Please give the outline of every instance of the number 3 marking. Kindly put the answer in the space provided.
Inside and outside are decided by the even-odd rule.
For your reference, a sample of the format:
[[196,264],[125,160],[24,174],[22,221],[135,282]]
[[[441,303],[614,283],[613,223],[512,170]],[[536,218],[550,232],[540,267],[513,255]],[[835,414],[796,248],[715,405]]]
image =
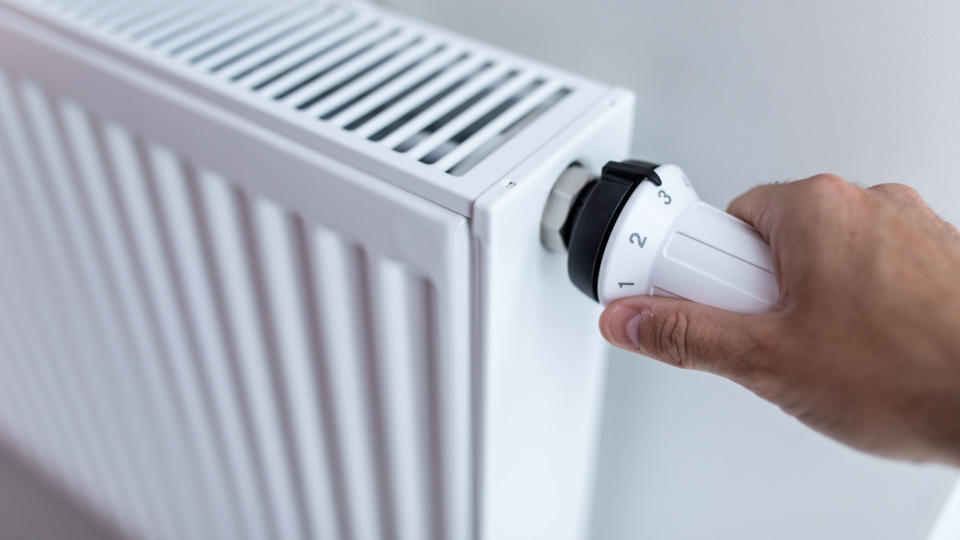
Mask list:
[[640,248],[644,247],[647,240],[646,236],[642,237],[637,233],[632,233],[629,237],[629,242],[632,244],[637,244]]
[[664,205],[668,205],[672,203],[672,199],[669,194],[667,194],[664,190],[660,190],[658,193],[658,198],[664,199]]

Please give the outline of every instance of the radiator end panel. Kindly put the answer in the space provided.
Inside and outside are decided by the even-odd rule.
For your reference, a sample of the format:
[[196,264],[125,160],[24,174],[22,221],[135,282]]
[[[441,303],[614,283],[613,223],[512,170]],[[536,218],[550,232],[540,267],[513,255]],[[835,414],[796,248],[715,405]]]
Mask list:
[[478,279],[478,316],[482,330],[478,346],[482,369],[482,433],[480,437],[479,509],[482,538],[519,540],[529,538],[579,539],[587,536],[591,506],[595,446],[598,436],[606,350],[596,325],[600,308],[577,291],[567,278],[565,254],[545,250],[540,239],[540,222],[544,206],[557,178],[573,162],[596,172],[611,157],[626,155],[630,147],[634,97],[627,91],[613,90],[592,109],[552,138],[476,202],[471,226]]

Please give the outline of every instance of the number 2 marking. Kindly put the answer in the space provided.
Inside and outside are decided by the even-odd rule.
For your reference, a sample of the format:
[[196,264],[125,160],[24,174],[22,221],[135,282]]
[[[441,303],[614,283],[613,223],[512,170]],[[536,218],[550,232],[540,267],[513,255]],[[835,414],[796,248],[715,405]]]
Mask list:
[[638,233],[632,233],[629,237],[629,242],[632,244],[637,244],[640,248],[644,247],[647,240],[646,236],[641,237]]
[[663,190],[659,190],[658,193],[658,198],[664,199],[664,205],[668,205],[671,204],[672,200],[671,196],[668,194]]

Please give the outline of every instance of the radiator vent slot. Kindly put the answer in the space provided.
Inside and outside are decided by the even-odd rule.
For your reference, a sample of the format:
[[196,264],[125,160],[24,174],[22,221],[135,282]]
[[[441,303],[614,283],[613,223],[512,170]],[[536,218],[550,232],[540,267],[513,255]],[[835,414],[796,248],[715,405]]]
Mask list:
[[122,40],[152,50],[171,61],[190,66],[225,85],[245,88],[273,106],[293,110],[335,127],[362,144],[375,144],[392,153],[401,154],[420,166],[437,168],[455,177],[464,175],[573,92],[571,83],[515,65],[508,59],[470,47],[379,12],[369,12],[360,7],[304,1],[201,2],[186,0],[135,3],[112,0],[53,0],[47,7]]

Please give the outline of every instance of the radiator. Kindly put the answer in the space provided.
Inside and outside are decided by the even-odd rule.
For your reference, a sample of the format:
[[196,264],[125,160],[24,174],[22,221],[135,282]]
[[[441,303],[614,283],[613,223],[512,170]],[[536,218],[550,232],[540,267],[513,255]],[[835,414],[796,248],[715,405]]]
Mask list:
[[0,0],[0,436],[61,488],[130,538],[263,539],[574,539],[586,535],[603,367],[596,306],[567,283],[563,255],[549,254],[539,243],[540,214],[555,179],[572,162],[594,170],[629,147],[632,95],[363,3],[326,4],[312,1]]

